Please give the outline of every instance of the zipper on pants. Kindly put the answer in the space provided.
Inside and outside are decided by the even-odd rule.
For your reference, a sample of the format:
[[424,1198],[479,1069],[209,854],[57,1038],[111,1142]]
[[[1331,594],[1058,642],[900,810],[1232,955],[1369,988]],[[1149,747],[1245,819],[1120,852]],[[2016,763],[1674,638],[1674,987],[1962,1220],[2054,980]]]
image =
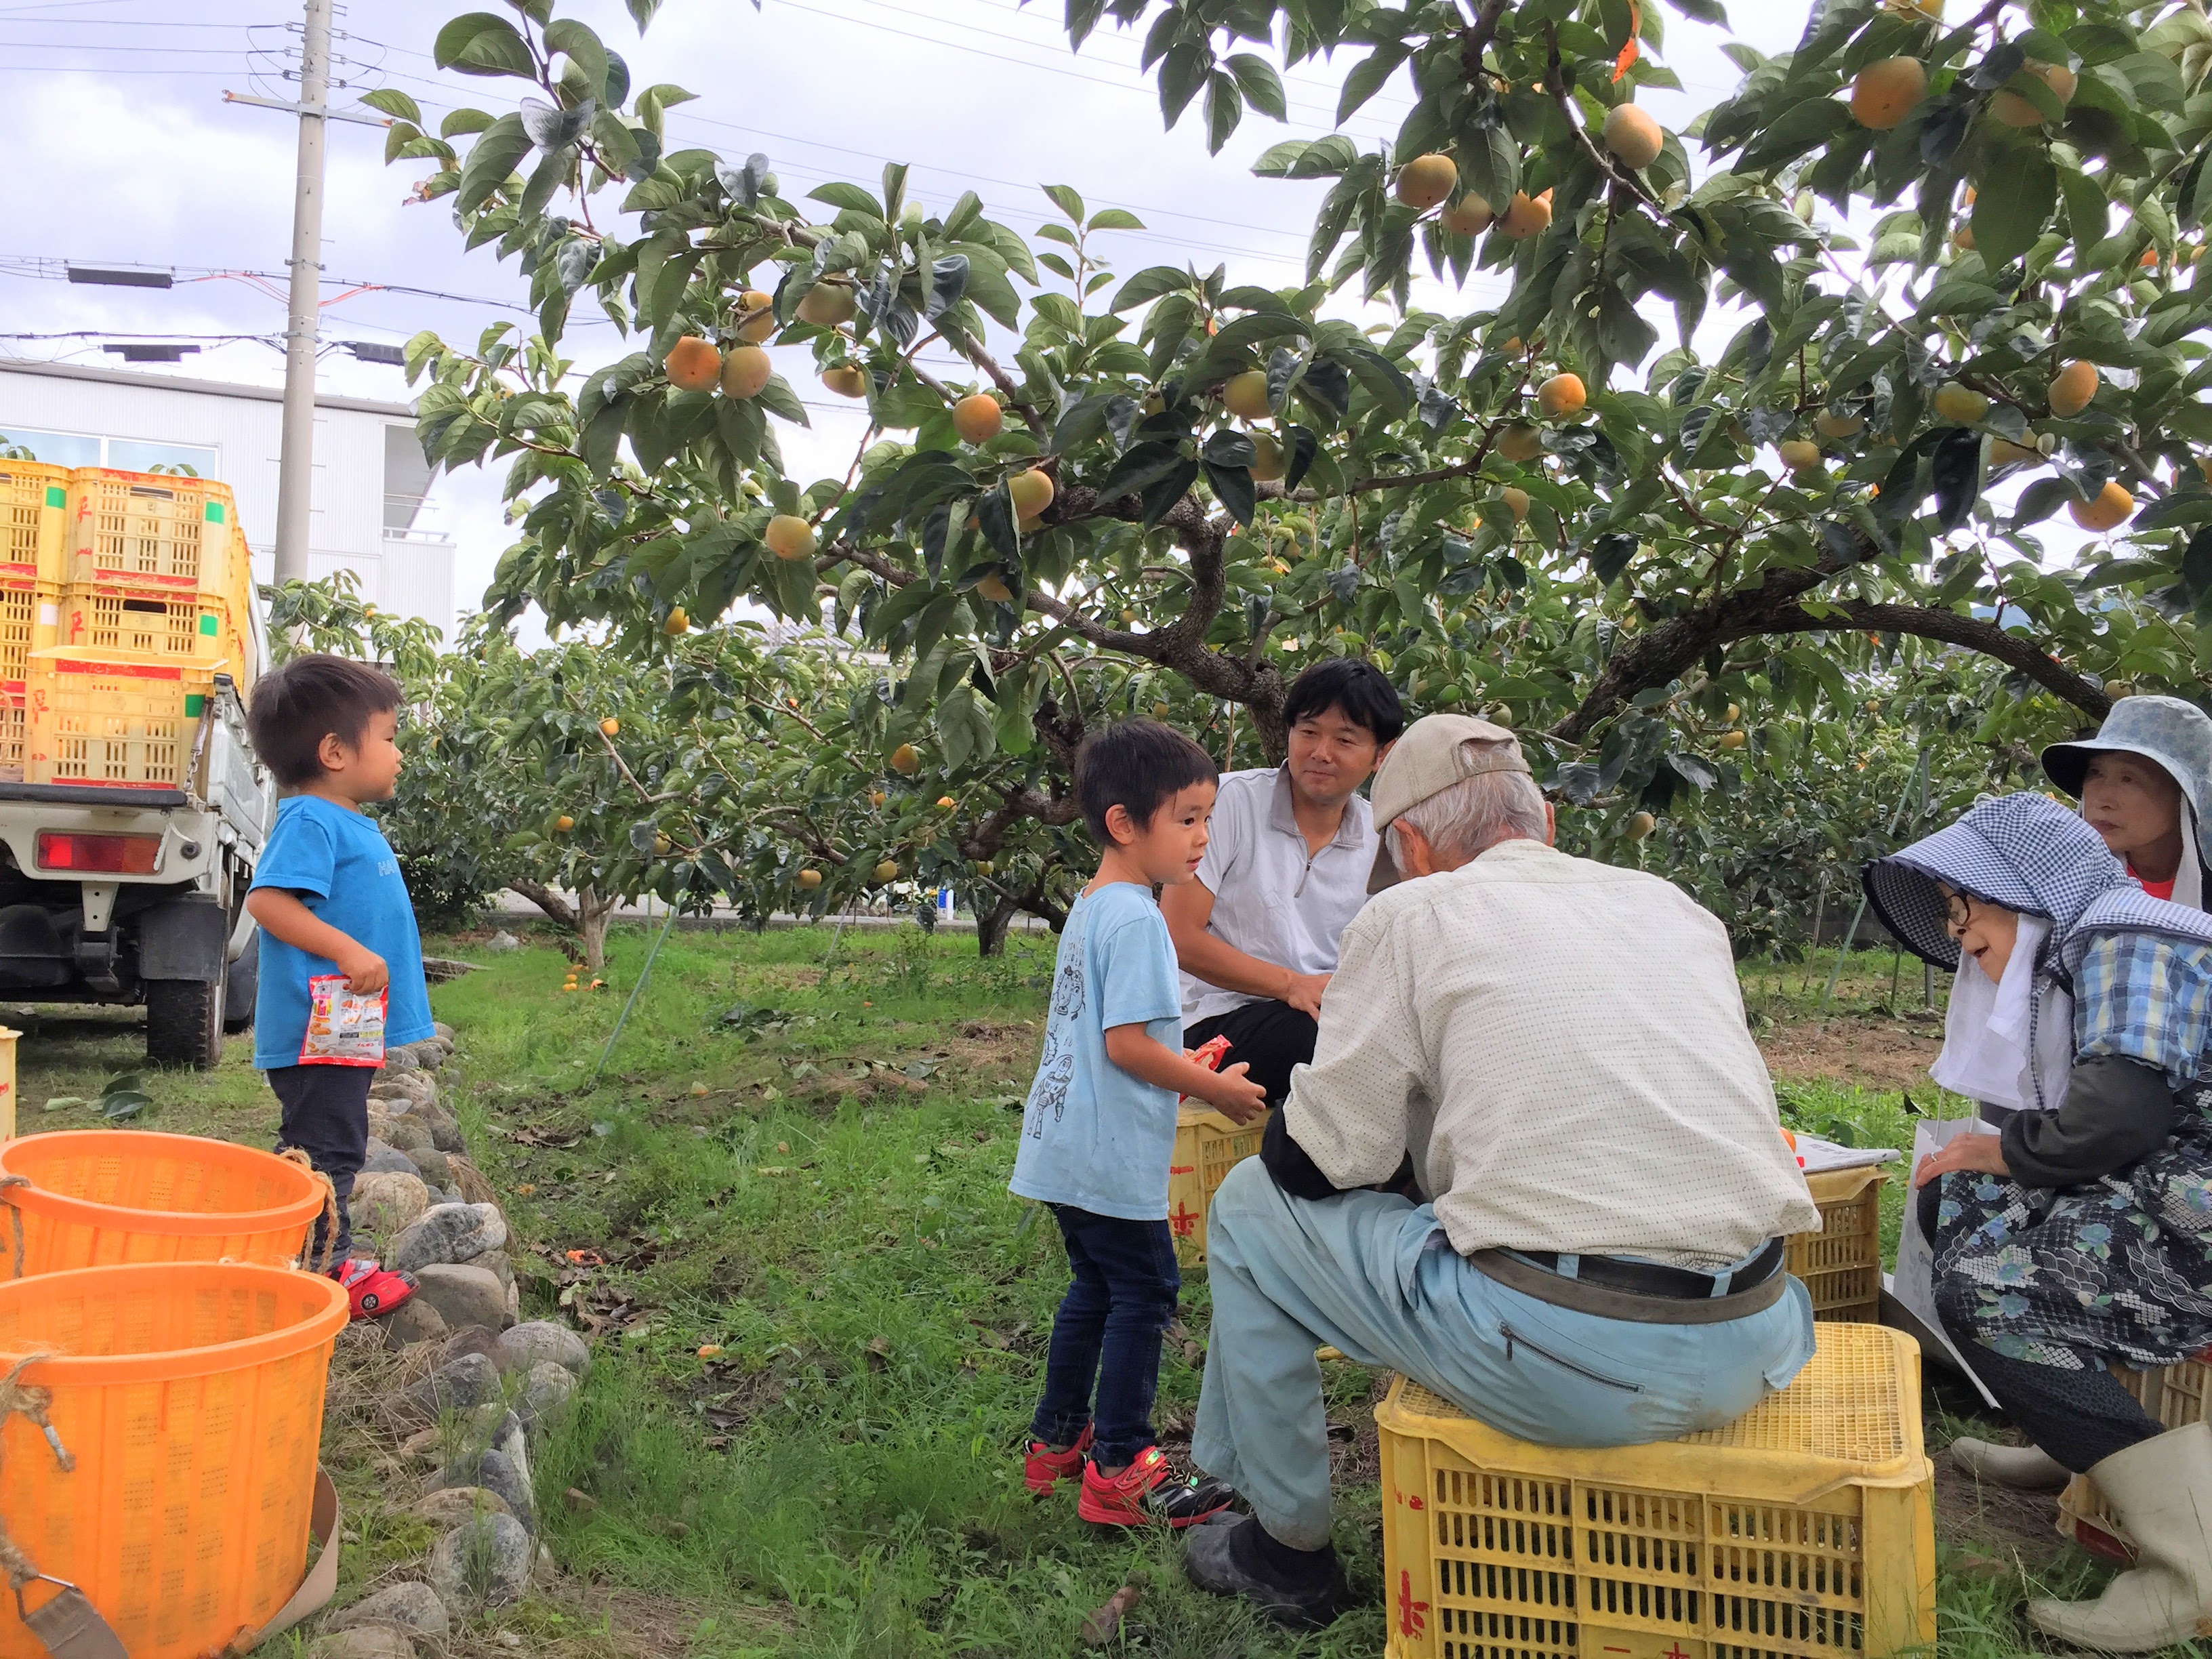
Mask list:
[[1596,1383],[1632,1394],[1642,1393],[1640,1385],[1622,1381],[1590,1369],[1573,1360],[1569,1359],[1528,1339],[1508,1324],[1500,1327],[1505,1345],[1505,1357],[1510,1362],[1516,1342],[1559,1367]]

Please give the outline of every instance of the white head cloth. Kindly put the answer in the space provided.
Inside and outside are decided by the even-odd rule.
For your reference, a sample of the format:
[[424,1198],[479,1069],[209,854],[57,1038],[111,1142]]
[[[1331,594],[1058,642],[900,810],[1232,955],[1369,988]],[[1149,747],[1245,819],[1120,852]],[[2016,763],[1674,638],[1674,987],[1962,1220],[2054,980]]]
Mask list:
[[2018,936],[2001,981],[1993,984],[1973,958],[1961,957],[1947,1013],[1944,1048],[1929,1071],[1938,1085],[1973,1100],[2013,1109],[2055,1109],[2064,1096],[2074,1048],[2072,998],[2054,981],[2045,981],[2039,1016],[2035,1009],[2036,963],[2052,927],[2045,918],[2022,914],[2018,918]]

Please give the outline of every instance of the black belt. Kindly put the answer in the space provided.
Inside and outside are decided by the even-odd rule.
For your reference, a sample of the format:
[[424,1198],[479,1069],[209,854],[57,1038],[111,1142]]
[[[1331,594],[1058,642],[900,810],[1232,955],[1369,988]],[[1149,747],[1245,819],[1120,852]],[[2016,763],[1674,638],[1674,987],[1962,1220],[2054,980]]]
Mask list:
[[[1717,1293],[1717,1275],[1657,1264],[1599,1255],[1582,1255],[1573,1278],[1585,1284],[1642,1296],[1696,1300],[1712,1299]],[[1786,1254],[1784,1240],[1776,1237],[1743,1267],[1734,1273],[1723,1295],[1738,1294],[1757,1287],[1781,1268]],[[1515,1250],[1514,1255],[1555,1273],[1563,1273],[1558,1253]]]

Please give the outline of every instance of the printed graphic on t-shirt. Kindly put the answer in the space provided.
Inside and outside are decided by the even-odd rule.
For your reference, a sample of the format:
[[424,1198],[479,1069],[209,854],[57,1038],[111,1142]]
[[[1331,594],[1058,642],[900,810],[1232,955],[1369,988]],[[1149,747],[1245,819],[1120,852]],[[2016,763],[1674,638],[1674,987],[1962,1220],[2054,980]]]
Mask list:
[[1055,1124],[1063,1119],[1076,1060],[1074,1036],[1085,1009],[1084,966],[1085,957],[1079,931],[1061,951],[1048,1014],[1043,1052],[1025,1115],[1024,1134],[1031,1139],[1042,1139],[1048,1109]]

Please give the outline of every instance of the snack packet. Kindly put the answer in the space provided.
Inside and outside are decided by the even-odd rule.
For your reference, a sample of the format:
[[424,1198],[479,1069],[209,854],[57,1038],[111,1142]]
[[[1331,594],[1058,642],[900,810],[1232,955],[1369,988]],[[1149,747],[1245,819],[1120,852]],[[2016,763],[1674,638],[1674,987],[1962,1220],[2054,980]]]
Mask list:
[[[1217,1035],[1188,1055],[1193,1063],[1201,1066],[1209,1071],[1218,1072],[1231,1045],[1226,1035]],[[1192,1097],[1188,1095],[1181,1095],[1178,1102],[1187,1102]]]
[[381,989],[370,994],[349,990],[345,975],[336,974],[309,977],[310,1006],[299,1064],[380,1067],[384,1063],[388,992]]

